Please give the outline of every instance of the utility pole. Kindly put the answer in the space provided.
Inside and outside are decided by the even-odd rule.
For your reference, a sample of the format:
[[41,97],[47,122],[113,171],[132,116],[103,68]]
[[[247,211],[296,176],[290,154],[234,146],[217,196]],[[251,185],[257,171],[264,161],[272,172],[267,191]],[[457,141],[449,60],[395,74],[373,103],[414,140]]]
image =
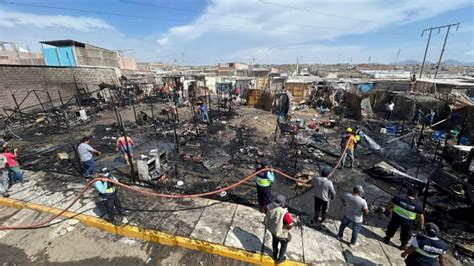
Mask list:
[[443,42],[443,47],[441,51],[440,55],[436,69],[435,75],[434,78],[436,79],[438,72],[439,71],[442,58],[442,57],[444,53],[446,44],[450,30],[450,29],[452,26],[456,26],[456,32],[459,28],[460,23],[455,23],[457,24],[453,24],[447,25],[448,27],[445,37],[444,44]]
[[429,31],[429,35],[426,46],[423,60],[420,72],[419,78],[421,78],[423,73],[424,65],[426,60],[427,52],[428,51],[431,38],[432,31],[436,29],[438,30],[438,35],[442,28],[448,27],[448,28],[443,46],[439,60],[436,70],[435,77],[436,78],[439,68],[441,62],[442,56],[444,52],[446,43],[449,33],[451,27],[453,26],[457,26],[456,30],[458,30],[460,23],[455,23],[457,24],[452,24],[435,27],[431,27],[428,29],[424,29],[422,32],[421,36],[423,37],[423,35],[425,31]]
[[298,77],[299,71],[299,59],[303,57],[302,56],[298,56],[300,57],[297,57],[296,68],[296,74]]

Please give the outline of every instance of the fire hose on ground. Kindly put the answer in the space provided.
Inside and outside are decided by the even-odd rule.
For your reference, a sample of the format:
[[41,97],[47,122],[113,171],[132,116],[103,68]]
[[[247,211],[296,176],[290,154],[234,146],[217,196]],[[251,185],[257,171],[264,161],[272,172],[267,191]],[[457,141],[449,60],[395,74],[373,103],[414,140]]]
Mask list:
[[[235,188],[250,180],[260,173],[268,171],[273,171],[289,179],[297,182],[306,183],[309,181],[303,180],[293,177],[273,168],[264,168],[253,173],[245,177],[237,182],[217,190],[188,195],[182,194],[164,194],[143,190],[106,178],[96,178],[89,181],[86,184],[79,192],[70,204],[57,214],[37,223],[28,225],[4,226],[0,227],[0,231],[5,230],[35,229],[46,226],[54,220],[68,211],[86,192],[88,188],[98,181],[108,182],[132,191],[151,197],[155,197],[173,199],[192,198],[208,196],[218,194]],[[340,164],[348,148],[347,144],[336,165],[329,175],[332,176],[337,168]]]

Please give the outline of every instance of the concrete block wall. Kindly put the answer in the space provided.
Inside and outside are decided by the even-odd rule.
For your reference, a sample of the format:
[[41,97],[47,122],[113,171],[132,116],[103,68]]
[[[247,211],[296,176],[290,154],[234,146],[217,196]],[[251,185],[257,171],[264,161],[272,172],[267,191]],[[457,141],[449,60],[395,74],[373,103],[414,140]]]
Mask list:
[[[38,90],[37,93],[43,104],[49,106],[49,102],[48,91],[53,101],[58,103],[59,95],[58,90],[63,98],[69,98],[76,94],[76,86],[74,80],[75,79],[79,88],[87,88],[91,91],[98,89],[97,85],[103,82],[111,84],[119,84],[117,71],[112,68],[80,67],[70,68],[64,67],[5,65],[0,65],[0,108],[5,106],[15,109],[15,105],[12,94],[14,94],[19,103],[31,90]],[[40,107],[39,102],[35,94],[31,93],[21,105],[21,109],[33,106]]]

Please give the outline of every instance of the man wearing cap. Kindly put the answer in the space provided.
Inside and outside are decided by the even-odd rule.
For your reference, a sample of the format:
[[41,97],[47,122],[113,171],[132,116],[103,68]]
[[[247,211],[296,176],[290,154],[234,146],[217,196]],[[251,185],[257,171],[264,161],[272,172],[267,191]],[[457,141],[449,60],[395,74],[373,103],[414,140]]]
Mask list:
[[[336,194],[332,181],[328,179],[330,174],[332,170],[330,167],[324,167],[321,172],[321,176],[315,178],[314,181],[315,195],[314,208],[315,212],[314,217],[314,222],[317,224],[325,222],[327,210],[330,199],[334,199]],[[319,215],[321,211],[321,221],[319,221]]]
[[[275,179],[273,171],[263,171],[257,175],[256,181],[257,191],[257,195],[259,206],[260,211],[265,214],[267,205],[272,201],[272,193],[271,186]],[[269,167],[269,161],[263,160],[256,169],[259,171],[268,167]]]
[[268,205],[268,210],[266,214],[264,222],[266,227],[272,235],[272,239],[273,257],[276,262],[279,263],[283,262],[286,259],[285,255],[288,244],[291,240],[291,236],[289,232],[293,225],[293,221],[290,214],[285,207],[286,205],[286,198],[282,195],[278,195],[274,201]]
[[362,198],[364,191],[362,186],[358,185],[353,188],[353,193],[345,193],[340,197],[345,204],[345,209],[343,218],[340,225],[339,230],[337,237],[340,240],[342,240],[344,231],[346,227],[350,224],[352,225],[352,235],[350,245],[352,247],[358,246],[357,238],[363,221],[363,214],[368,215],[368,206],[366,200]]
[[346,131],[346,135],[342,138],[341,145],[341,149],[344,154],[340,166],[341,170],[345,165],[346,160],[348,156],[350,157],[351,161],[350,168],[352,168],[355,160],[354,153],[355,146],[357,142],[357,141],[353,133],[353,132],[352,128],[347,128]]
[[[105,205],[106,211],[106,215],[105,220],[111,223],[115,223],[115,213],[123,217],[125,214],[122,209],[122,206],[118,194],[117,190],[114,184],[110,182],[98,180],[94,184],[94,185]],[[100,177],[112,180],[113,181],[118,182],[116,178],[111,174],[107,168],[102,168],[100,171]],[[127,222],[124,216],[123,222]]]
[[424,234],[419,234],[411,241],[411,246],[406,249],[401,255],[405,260],[406,266],[425,266],[438,265],[445,266],[444,255],[448,249],[448,245],[442,240],[438,238],[440,231],[437,225],[433,223],[427,223],[424,230]]
[[386,236],[383,241],[387,244],[391,243],[390,242],[390,238],[392,238],[399,227],[401,227],[400,240],[401,242],[400,249],[405,250],[408,243],[412,235],[412,229],[414,221],[418,219],[419,223],[419,229],[423,228],[424,222],[424,217],[422,207],[420,203],[416,201],[417,191],[413,188],[409,188],[407,192],[407,196],[405,197],[396,196],[388,203],[387,210],[393,210],[392,216],[387,228]]

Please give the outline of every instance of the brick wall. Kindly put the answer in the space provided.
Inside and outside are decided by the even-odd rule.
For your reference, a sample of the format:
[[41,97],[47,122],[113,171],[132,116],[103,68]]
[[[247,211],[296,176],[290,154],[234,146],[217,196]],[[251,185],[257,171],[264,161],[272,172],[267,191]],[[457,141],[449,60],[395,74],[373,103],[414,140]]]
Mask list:
[[30,90],[37,90],[38,99],[32,92],[21,105],[21,109],[33,106],[39,106],[39,102],[38,98],[40,98],[44,105],[49,105],[49,98],[47,93],[48,91],[53,102],[58,102],[59,97],[58,90],[60,91],[61,95],[64,99],[72,97],[76,92],[75,78],[79,88],[87,88],[91,91],[98,89],[97,85],[101,83],[118,84],[117,72],[112,68],[78,67],[74,68],[60,67],[38,66],[0,65],[0,107],[5,107],[15,108],[15,104],[12,95],[13,93],[19,104]]

